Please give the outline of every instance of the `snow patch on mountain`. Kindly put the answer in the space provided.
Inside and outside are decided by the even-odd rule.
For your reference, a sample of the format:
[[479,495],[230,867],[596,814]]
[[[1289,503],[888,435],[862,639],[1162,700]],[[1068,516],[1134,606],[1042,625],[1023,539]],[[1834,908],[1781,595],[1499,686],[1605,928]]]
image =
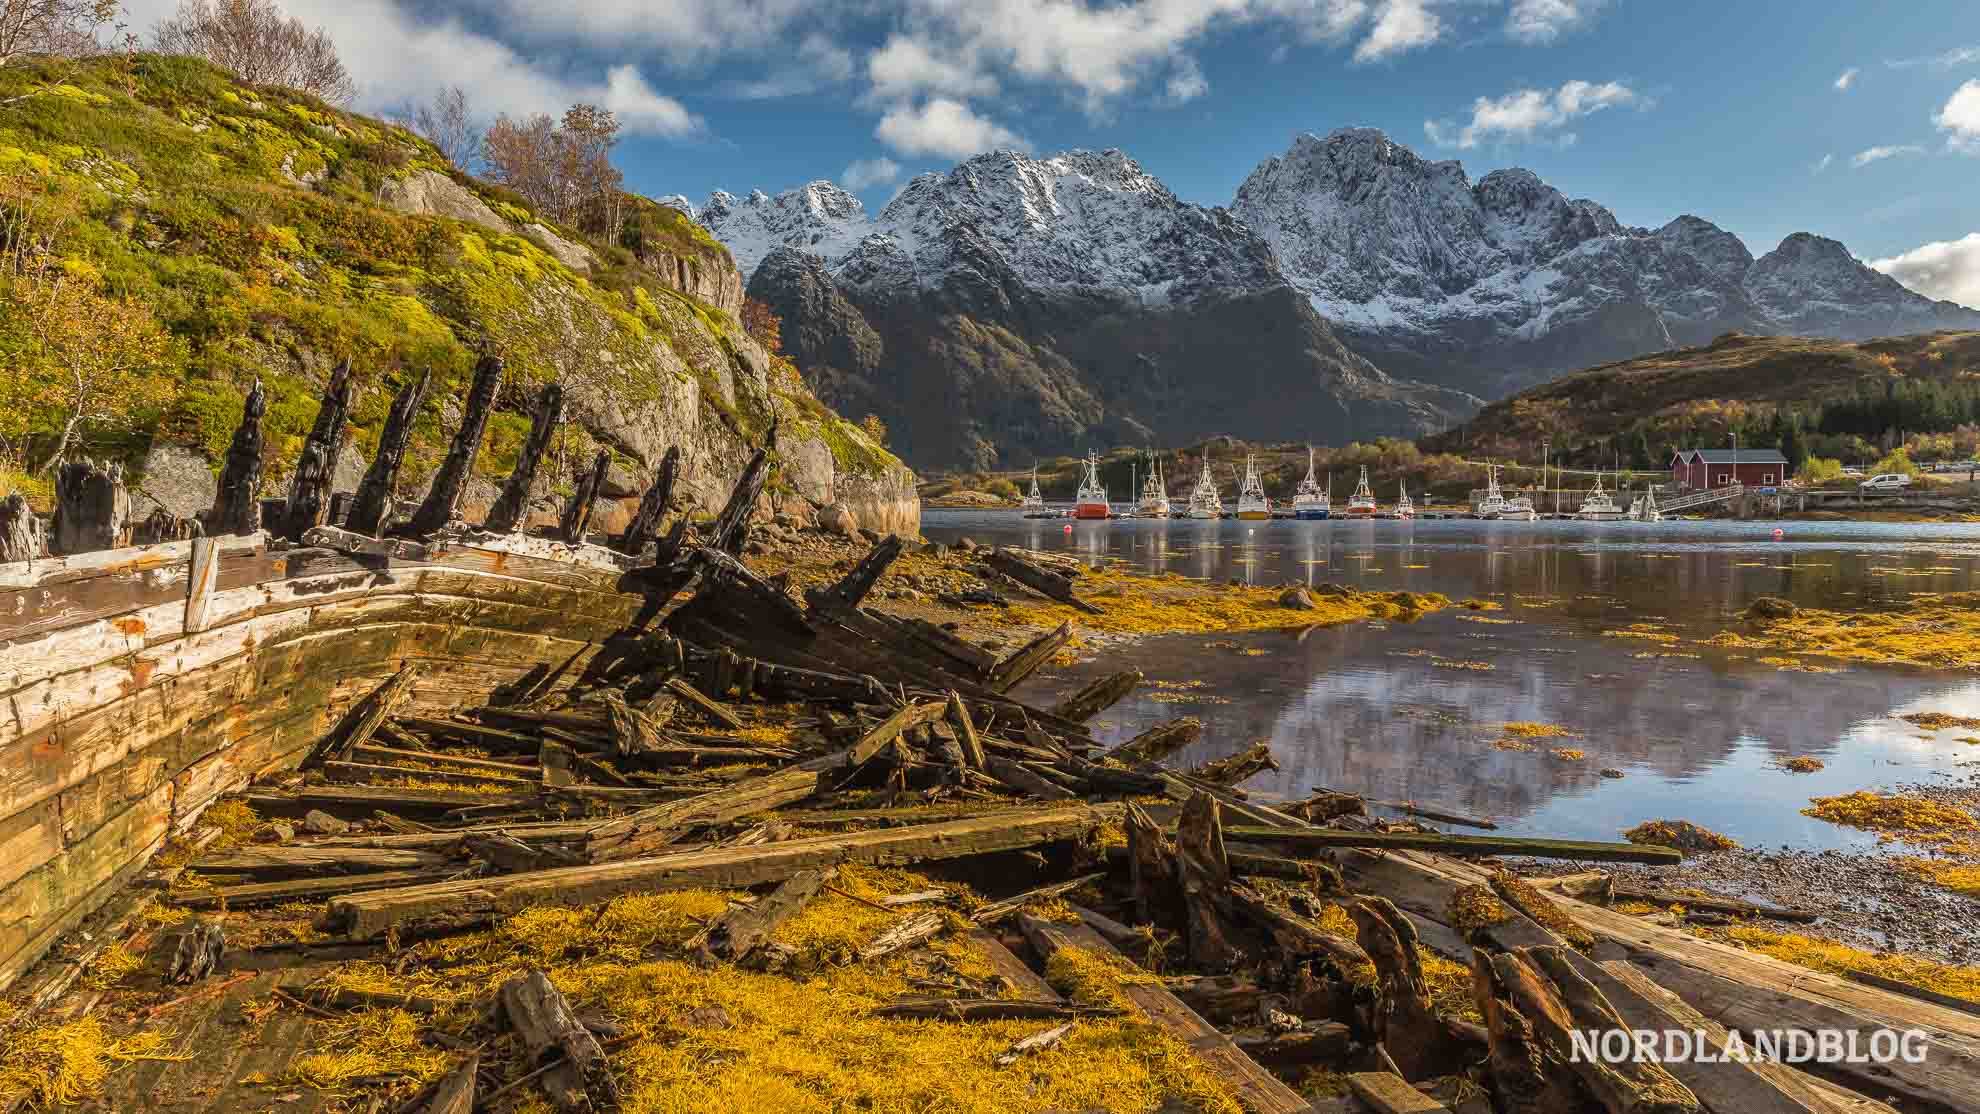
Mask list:
[[742,199],[718,192],[697,216],[729,248],[746,277],[775,246],[791,246],[820,256],[837,280],[882,296],[935,289],[949,283],[1000,285],[1010,281],[1038,293],[1072,290],[1113,293],[1153,307],[1217,292],[1234,295],[1283,283],[1267,250],[1226,211],[1180,202],[1168,188],[1120,150],[1068,152],[1039,160],[1010,150],[979,155],[946,172],[929,172],[912,179],[876,217],[869,220],[857,201],[828,183],[818,182],[772,197],[756,192]]

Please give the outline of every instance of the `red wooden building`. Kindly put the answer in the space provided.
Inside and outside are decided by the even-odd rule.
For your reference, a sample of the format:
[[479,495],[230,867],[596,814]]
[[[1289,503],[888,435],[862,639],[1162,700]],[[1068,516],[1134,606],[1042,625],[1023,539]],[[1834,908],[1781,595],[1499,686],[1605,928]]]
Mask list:
[[1778,450],[1770,448],[1734,449],[1684,449],[1675,454],[1671,464],[1672,481],[1684,490],[1698,490],[1728,486],[1735,483],[1756,487],[1774,487],[1786,483],[1790,464]]

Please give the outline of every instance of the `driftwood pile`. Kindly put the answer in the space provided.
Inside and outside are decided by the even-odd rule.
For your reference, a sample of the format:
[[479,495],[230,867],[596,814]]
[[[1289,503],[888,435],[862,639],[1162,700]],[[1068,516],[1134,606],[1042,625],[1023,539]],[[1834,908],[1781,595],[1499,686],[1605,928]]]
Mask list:
[[[911,864],[964,876],[994,899],[960,921],[1002,979],[1006,993],[943,993],[891,1003],[881,1015],[912,1020],[1036,1019],[1042,1028],[1007,1051],[1000,1065],[1056,1043],[1097,1008],[1067,1003],[1038,973],[1057,954],[1077,948],[1164,974],[1125,982],[1122,995],[1147,1022],[1174,1035],[1255,1114],[1307,1111],[1624,1112],[1889,1111],[1879,1103],[1782,1065],[1590,1063],[1571,1049],[1573,1032],[1671,1026],[1727,1036],[1700,1008],[1738,1024],[1869,1025],[1924,1016],[1883,989],[1803,988],[1814,972],[1788,977],[1600,907],[1617,889],[1583,873],[1537,888],[1475,861],[1501,853],[1589,861],[1670,862],[1676,852],[1633,845],[1465,835],[1372,821],[1359,798],[1332,792],[1274,809],[1234,788],[1271,759],[1256,748],[1190,771],[1161,765],[1202,734],[1197,720],[1175,720],[1105,749],[1085,724],[1142,684],[1138,670],[1111,672],[1046,707],[1011,694],[1071,640],[1065,625],[1001,657],[939,625],[877,612],[865,603],[906,544],[886,537],[836,583],[800,594],[739,560],[770,471],[769,445],[752,457],[721,513],[695,531],[669,510],[680,459],[670,452],[618,549],[643,559],[620,582],[646,605],[623,634],[444,713],[413,706],[414,670],[402,669],[351,709],[296,773],[245,794],[267,823],[258,841],[197,857],[189,867],[208,885],[173,889],[170,900],[208,912],[321,901],[323,941],[285,946],[409,963],[402,942],[481,926],[534,905],[589,905],[627,894],[696,888],[757,891],[706,925],[694,947],[698,962],[779,969],[777,930],[851,863]],[[502,1096],[536,1085],[563,1111],[604,1111],[619,1105],[612,1023],[573,1008],[539,970],[500,985],[467,1038],[433,1031],[429,1042],[459,1055],[457,1066],[398,1111],[507,1110]],[[464,428],[426,501],[396,524],[387,497],[424,381],[405,385],[345,531],[327,528],[326,485],[349,398],[338,375],[279,519],[282,533],[386,554],[455,521],[501,365],[479,367]],[[1933,1035],[1930,1067],[1846,1066],[1830,1073],[1867,1093],[1901,1095],[1910,1110],[1959,1109],[1980,1071],[1954,1037]],[[848,961],[869,962],[958,930],[939,893],[897,895],[904,916]],[[254,529],[259,430],[243,426],[209,522],[220,529]],[[168,936],[170,978],[194,983],[226,972],[234,956],[210,917]],[[1015,552],[984,556],[995,587],[1085,607],[1072,580]],[[513,532],[562,397],[551,387],[491,528]],[[1468,965],[1470,1011],[1434,994],[1424,947]],[[66,489],[91,496],[88,530],[115,527],[117,489],[81,467]],[[345,990],[308,1011],[429,1003]],[[558,531],[573,542],[587,530],[594,480],[564,513]],[[1332,1072],[1347,1094],[1315,1101],[1285,1083]],[[32,532],[19,506],[0,503],[0,535]],[[1665,988],[1629,960],[1648,956]],[[57,532],[87,532],[73,515]]]

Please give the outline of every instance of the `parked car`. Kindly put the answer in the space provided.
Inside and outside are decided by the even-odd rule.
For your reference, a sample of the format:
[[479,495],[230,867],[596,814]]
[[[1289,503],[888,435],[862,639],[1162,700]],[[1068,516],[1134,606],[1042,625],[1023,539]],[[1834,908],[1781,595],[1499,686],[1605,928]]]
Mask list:
[[1849,477],[1860,477],[1864,474],[1861,469],[1853,466],[1845,466],[1842,471],[1842,475]]
[[1874,476],[1860,483],[1859,488],[1863,490],[1899,490],[1910,487],[1913,479],[1905,473],[1887,473]]

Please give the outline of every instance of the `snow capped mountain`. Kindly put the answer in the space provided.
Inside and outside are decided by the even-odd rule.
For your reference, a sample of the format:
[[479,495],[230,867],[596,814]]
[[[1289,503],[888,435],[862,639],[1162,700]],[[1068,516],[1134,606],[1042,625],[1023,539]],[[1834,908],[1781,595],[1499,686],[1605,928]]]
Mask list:
[[1980,324],[1980,313],[1922,297],[1862,265],[1836,242],[1798,233],[1757,261],[1735,236],[1702,219],[1685,215],[1654,231],[1625,227],[1596,202],[1569,199],[1525,169],[1497,170],[1473,184],[1456,161],[1430,162],[1373,129],[1342,129],[1327,136],[1301,135],[1285,155],[1264,160],[1239,188],[1232,210],[1273,248],[1289,281],[1358,348],[1383,367],[1497,393],[1555,372],[1708,339],[1728,330],[1856,338]]
[[870,222],[856,199],[823,181],[772,197],[757,192],[742,200],[718,192],[697,215],[730,248],[746,277],[775,246],[790,246],[819,255],[837,280],[885,297],[946,288],[973,300],[1015,283],[1024,291],[1124,296],[1149,305],[1210,294],[1235,295],[1283,283],[1269,254],[1228,212],[1184,203],[1123,151],[1073,151],[1040,160],[1007,150],[977,156],[946,172],[930,172],[916,177]]
[[745,281],[764,257],[779,246],[793,246],[828,258],[845,252],[867,232],[869,222],[862,202],[830,181],[819,180],[772,197],[757,189],[742,198],[716,190],[700,208],[685,206],[685,198],[670,202],[693,216],[728,247]]
[[749,293],[781,318],[786,346],[822,395],[849,412],[876,412],[894,432],[894,447],[916,463],[984,467],[1095,444],[1182,443],[1224,431],[1295,438],[1422,433],[1469,413],[1479,400],[1456,391],[1392,379],[1344,346],[1314,309],[1287,284],[1268,246],[1227,211],[1185,203],[1123,152],[1072,151],[1046,158],[996,151],[912,180],[870,221],[837,187],[819,182],[775,197],[715,195],[698,215],[750,275]]

